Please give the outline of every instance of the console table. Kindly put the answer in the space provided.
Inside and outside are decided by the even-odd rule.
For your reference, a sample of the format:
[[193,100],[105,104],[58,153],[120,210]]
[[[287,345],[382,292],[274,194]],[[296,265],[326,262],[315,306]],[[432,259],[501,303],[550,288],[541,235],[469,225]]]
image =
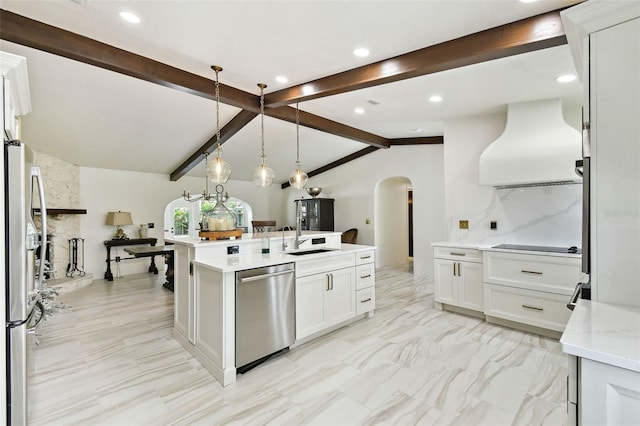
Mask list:
[[[109,281],[113,281],[113,275],[111,271],[111,261],[114,260],[117,262],[127,259],[133,259],[134,257],[122,259],[120,257],[116,257],[116,259],[111,259],[111,248],[114,247],[122,246],[143,245],[148,244],[153,247],[157,242],[157,238],[143,238],[139,239],[113,239],[104,241],[107,253],[106,264],[107,262],[107,269],[103,277]],[[149,272],[158,273],[154,260],[152,256],[149,268]]]

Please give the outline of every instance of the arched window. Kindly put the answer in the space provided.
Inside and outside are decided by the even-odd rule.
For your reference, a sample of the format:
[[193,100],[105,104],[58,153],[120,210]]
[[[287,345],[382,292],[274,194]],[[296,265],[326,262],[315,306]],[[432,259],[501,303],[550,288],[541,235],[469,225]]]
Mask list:
[[[214,208],[215,204],[215,200],[207,201],[202,200],[193,202],[189,202],[181,198],[170,202],[165,209],[164,220],[164,231],[166,237],[176,237],[185,236],[197,237],[203,215]],[[224,205],[236,214],[237,222],[237,227],[247,233],[252,219],[252,210],[250,205],[242,200],[230,196]]]

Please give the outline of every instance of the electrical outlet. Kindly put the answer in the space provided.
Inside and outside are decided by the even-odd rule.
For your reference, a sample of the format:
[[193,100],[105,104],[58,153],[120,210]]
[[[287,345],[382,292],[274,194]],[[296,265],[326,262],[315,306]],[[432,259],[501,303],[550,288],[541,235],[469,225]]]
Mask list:
[[490,224],[490,229],[493,230],[497,230],[497,221],[491,221]]
[[149,229],[151,229],[155,227],[154,223],[148,223],[147,225]]
[[227,253],[228,255],[235,254],[239,254],[239,246],[237,245],[233,245],[235,246],[228,246],[227,249]]
[[365,224],[370,225],[371,223],[371,219],[367,218],[365,220]]
[[469,225],[468,220],[460,220],[459,223],[459,229],[468,229]]

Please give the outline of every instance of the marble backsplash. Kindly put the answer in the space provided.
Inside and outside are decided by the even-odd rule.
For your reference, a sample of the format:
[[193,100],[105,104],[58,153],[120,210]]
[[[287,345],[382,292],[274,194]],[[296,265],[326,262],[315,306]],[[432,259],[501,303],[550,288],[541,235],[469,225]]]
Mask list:
[[[468,209],[464,217],[447,217],[449,241],[465,243],[475,243],[491,245],[503,243],[568,247],[573,245],[581,247],[582,193],[582,184],[546,186],[522,188],[494,189],[493,195],[487,205],[480,209]],[[459,220],[469,220],[468,230],[459,229]],[[497,230],[490,229],[490,221],[497,221]]]

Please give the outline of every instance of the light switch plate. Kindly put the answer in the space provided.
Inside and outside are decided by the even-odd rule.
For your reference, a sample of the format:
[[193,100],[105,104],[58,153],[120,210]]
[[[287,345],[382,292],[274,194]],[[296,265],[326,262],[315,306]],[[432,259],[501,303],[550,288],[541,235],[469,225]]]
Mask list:
[[468,229],[469,225],[468,220],[460,220],[459,223],[459,229]]

